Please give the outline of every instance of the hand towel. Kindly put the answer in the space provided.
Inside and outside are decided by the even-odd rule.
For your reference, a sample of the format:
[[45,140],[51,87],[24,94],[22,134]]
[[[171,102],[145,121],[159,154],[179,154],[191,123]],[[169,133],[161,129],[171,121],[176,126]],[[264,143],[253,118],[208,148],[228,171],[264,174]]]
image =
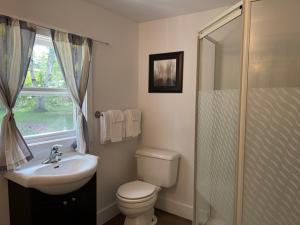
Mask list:
[[129,109],[124,111],[125,119],[125,130],[126,138],[135,137],[137,137],[141,132],[141,111],[137,109]]
[[110,141],[110,117],[108,113],[103,111],[100,117],[100,142],[101,144],[105,144],[108,141]]
[[118,110],[109,110],[107,112],[110,118],[109,119],[110,137],[110,141],[113,142],[117,142],[122,141],[123,137],[125,137],[124,126],[124,115],[122,111]]

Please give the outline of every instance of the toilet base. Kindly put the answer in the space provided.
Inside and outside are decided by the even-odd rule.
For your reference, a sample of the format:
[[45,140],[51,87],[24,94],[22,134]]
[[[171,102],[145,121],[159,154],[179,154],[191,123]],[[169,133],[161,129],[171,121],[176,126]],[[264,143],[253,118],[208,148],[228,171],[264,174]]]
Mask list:
[[154,210],[153,208],[151,209],[145,213],[137,217],[126,217],[124,225],[155,225],[157,223],[157,219],[155,215],[154,214]]

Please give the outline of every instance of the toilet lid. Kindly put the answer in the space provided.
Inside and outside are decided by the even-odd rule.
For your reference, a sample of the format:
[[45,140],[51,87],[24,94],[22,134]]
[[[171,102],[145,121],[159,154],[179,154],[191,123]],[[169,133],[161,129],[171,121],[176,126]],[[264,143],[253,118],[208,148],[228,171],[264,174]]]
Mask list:
[[145,198],[151,195],[155,192],[156,188],[156,186],[145,182],[139,181],[134,181],[121,185],[118,189],[117,194],[122,197],[124,198],[131,199],[136,199]]

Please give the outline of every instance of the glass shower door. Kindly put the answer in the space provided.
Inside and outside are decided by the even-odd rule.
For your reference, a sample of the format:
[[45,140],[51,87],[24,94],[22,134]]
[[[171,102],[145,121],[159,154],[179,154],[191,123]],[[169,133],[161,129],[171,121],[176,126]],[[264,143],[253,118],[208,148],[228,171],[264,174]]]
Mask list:
[[197,123],[196,176],[196,189],[195,220],[197,225],[234,225],[235,205],[236,167],[239,114],[241,63],[241,47],[242,25],[242,17],[239,16],[200,39],[199,44],[199,61],[198,108]]
[[300,0],[264,0],[251,3],[251,24],[249,58],[246,136],[244,167],[243,224],[244,225],[300,225],[300,219],[300,22]]

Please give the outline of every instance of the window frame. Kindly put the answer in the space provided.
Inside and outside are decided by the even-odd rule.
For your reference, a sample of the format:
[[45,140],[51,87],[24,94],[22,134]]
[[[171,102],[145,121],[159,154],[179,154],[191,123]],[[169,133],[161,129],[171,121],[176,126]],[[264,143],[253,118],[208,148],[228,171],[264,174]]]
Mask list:
[[[73,130],[61,131],[52,132],[35,135],[31,135],[23,136],[26,142],[30,146],[34,146],[57,143],[69,141],[72,142],[76,140],[76,127],[75,129],[76,121],[76,108],[73,102],[73,118],[74,124]],[[23,87],[20,93],[20,96],[24,96],[28,95],[33,96],[67,96],[71,97],[70,93],[68,92],[67,88],[59,88],[37,87],[39,88],[31,87]],[[47,42],[51,39],[50,31],[43,28],[38,28],[36,38],[41,38],[38,43],[43,44],[47,46]],[[36,39],[34,43],[36,45]],[[86,107],[86,105],[83,106]]]
[[[76,109],[74,103],[73,104],[73,124],[74,126],[72,130],[60,131],[45,133],[40,134],[36,135],[24,135],[24,138],[28,145],[29,144],[33,144],[42,143],[46,141],[53,141],[63,139],[75,139],[76,135],[75,123],[76,117],[75,111]],[[67,89],[61,88],[23,88],[21,91],[19,96],[66,96],[71,97]]]

